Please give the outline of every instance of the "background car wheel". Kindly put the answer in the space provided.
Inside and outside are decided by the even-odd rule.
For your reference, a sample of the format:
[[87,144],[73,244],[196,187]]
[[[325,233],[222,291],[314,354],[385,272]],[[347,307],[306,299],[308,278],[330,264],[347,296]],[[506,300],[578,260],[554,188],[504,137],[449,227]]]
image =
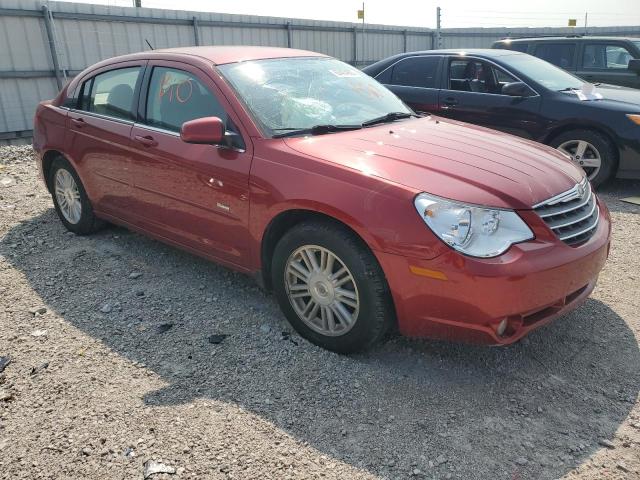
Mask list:
[[617,165],[617,160],[615,148],[609,139],[601,133],[590,130],[572,130],[561,134],[554,138],[550,143],[550,145],[570,155],[575,163],[584,169],[591,183],[596,187],[602,184],[614,175]]
[[95,217],[93,209],[82,184],[75,170],[67,160],[62,157],[57,157],[52,163],[48,180],[56,211],[60,219],[68,230],[80,235],[85,235],[95,232],[103,226],[104,222]]
[[395,321],[395,313],[388,286],[382,270],[377,261],[366,245],[355,235],[345,228],[327,221],[302,223],[289,230],[276,245],[272,261],[272,283],[278,302],[286,317],[299,334],[313,343],[327,349],[341,353],[351,353],[367,349],[381,339]]

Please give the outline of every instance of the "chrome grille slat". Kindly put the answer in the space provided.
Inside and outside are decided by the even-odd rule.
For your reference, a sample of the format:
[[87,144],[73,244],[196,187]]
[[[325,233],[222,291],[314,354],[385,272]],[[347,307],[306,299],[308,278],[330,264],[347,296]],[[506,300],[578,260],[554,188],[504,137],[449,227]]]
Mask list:
[[599,211],[596,198],[592,191],[589,183],[585,179],[571,189],[533,207],[535,211],[560,240],[571,246],[578,245],[588,240],[594,233],[599,221]]
[[[585,205],[589,202],[591,198],[587,198],[587,199],[580,203],[579,205],[573,206],[568,207],[558,211],[552,211],[549,213],[539,214],[540,218],[545,218],[562,214],[568,212]],[[549,208],[553,208],[551,207],[546,207]],[[556,206],[555,204],[554,207]]]
[[[590,198],[588,202],[587,202],[582,206],[591,204],[589,211],[584,215],[578,218],[571,218],[571,221],[566,222],[561,224],[557,224],[545,220],[547,224],[553,229],[563,228],[579,222],[587,219],[593,215],[597,203]],[[583,207],[578,207],[581,208]]]
[[592,221],[587,228],[585,228],[577,232],[573,232],[569,234],[564,235],[560,235],[559,238],[564,241],[565,240],[573,238],[583,234],[589,231],[595,227],[596,227],[599,219],[599,215],[597,212]]

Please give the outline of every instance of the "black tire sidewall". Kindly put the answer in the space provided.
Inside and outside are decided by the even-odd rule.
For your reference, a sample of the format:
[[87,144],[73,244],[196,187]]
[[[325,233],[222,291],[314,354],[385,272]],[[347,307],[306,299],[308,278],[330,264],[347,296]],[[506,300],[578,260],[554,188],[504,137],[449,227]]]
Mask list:
[[[393,313],[389,306],[390,296],[385,278],[375,258],[365,245],[344,229],[328,224],[317,224],[311,223],[297,226],[284,235],[276,247],[272,261],[272,283],[275,295],[283,312],[295,330],[309,341],[326,349],[340,353],[350,353],[365,350],[381,338],[388,331]],[[286,290],[284,273],[287,261],[292,252],[304,245],[317,245],[328,249],[338,256],[350,271],[356,283],[359,295],[360,307],[355,325],[344,335],[335,337],[325,336],[306,325],[298,316],[290,302]]]
[[600,133],[592,130],[572,130],[563,133],[552,139],[550,146],[557,148],[565,142],[574,140],[577,141],[583,140],[593,145],[599,152],[601,159],[601,165],[600,170],[596,176],[590,182],[595,188],[612,178],[615,173],[617,166],[617,158],[614,146],[608,138]]
[[[96,220],[92,207],[82,183],[77,173],[71,164],[64,157],[57,157],[52,163],[49,174],[48,182],[52,197],[55,209],[61,221],[68,230],[80,235],[85,235],[95,231]],[[64,217],[55,194],[55,174],[61,169],[68,171],[75,181],[79,191],[81,206],[81,217],[79,222],[75,224],[71,223]]]

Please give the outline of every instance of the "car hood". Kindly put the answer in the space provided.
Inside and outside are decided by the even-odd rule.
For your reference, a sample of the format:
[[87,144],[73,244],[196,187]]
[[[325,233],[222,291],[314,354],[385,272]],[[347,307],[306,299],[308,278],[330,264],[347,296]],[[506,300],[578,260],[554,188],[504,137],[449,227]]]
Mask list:
[[594,100],[595,104],[606,105],[615,108],[619,108],[632,113],[640,111],[640,90],[616,85],[604,84],[599,84],[596,88],[595,92],[601,94],[603,99]]
[[287,145],[298,152],[360,171],[366,175],[374,176],[423,192],[465,202],[502,208],[527,209],[571,188],[584,177],[582,170],[552,148],[503,133],[430,115],[424,118],[406,120],[358,130],[315,136],[286,138]]

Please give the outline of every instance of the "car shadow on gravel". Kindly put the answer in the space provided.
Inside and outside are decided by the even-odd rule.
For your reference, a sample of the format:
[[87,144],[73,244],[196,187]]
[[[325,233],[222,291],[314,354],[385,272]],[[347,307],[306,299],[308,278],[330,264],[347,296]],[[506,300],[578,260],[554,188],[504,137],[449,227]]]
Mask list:
[[[557,478],[588,459],[599,447],[600,440],[610,438],[632,409],[640,388],[640,351],[633,333],[623,319],[606,304],[590,298],[581,308],[508,348],[491,348],[395,337],[369,353],[349,357],[337,355],[312,346],[290,331],[273,300],[243,276],[120,228],[111,228],[87,238],[66,234],[52,210],[12,228],[0,242],[0,252],[25,277],[49,309],[130,361],[143,365],[166,380],[168,387],[147,394],[142,400],[149,405],[171,406],[202,398],[239,405],[327,455],[376,474],[397,478],[444,478],[448,473],[459,478]],[[219,343],[210,343],[210,335],[229,335]]]
[[624,202],[620,199],[628,197],[640,197],[640,180],[620,179],[615,179],[598,188],[597,193],[607,201],[608,208],[613,212],[628,213],[633,213],[640,214],[640,205]]

